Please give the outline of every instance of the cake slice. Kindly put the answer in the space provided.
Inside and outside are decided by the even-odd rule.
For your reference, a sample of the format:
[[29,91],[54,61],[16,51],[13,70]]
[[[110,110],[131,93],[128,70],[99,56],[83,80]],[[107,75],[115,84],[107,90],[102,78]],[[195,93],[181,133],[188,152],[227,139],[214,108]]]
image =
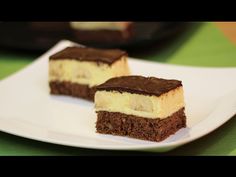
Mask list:
[[96,129],[98,133],[118,135],[123,136],[127,136],[140,139],[154,141],[162,141],[182,128],[186,126],[186,117],[184,111],[185,107],[184,100],[183,87],[181,81],[161,79],[153,77],[131,76],[124,76],[122,77],[113,78],[98,86],[95,95],[95,107],[97,115]]
[[92,101],[94,98],[95,91],[97,86],[103,83],[107,80],[114,77],[129,75],[129,69],[127,61],[127,53],[124,51],[116,49],[102,49],[75,47],[68,47],[63,50],[49,57],[49,78],[50,94],[57,94],[68,95],[76,97],[80,97]]
[[134,29],[133,28],[133,22],[70,22],[70,25],[74,34],[75,38],[77,38],[79,41],[87,43],[88,41],[96,43],[106,44],[112,42],[120,43],[125,42],[132,38]]

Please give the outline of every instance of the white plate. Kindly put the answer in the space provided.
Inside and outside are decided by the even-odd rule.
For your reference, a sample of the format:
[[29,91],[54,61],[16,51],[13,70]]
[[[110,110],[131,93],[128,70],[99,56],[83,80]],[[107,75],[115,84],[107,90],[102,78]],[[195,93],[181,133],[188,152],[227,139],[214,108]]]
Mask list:
[[48,52],[24,69],[0,82],[0,130],[12,134],[41,141],[58,144],[85,148],[123,150],[141,150],[166,151],[187,143],[192,141],[205,135],[222,125],[236,113],[236,68],[210,68],[188,67],[163,64],[155,62],[148,62],[143,60],[129,59],[129,63],[133,74],[152,76],[182,80],[184,85],[186,106],[187,122],[187,128],[182,129],[162,142],[149,142],[125,137],[121,137],[109,135],[103,135],[95,133],[95,128],[96,116],[93,103],[80,99],[63,96],[52,96],[49,94],[48,79],[48,56],[68,46],[73,45],[71,41],[61,41]]

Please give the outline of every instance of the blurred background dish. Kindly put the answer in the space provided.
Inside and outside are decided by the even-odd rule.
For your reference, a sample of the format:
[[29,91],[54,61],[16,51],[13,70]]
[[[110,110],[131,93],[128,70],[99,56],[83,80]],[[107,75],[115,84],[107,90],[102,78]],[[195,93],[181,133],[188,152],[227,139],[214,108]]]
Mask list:
[[189,23],[179,22],[0,22],[0,46],[12,49],[16,49],[32,51],[45,51],[57,43],[60,39],[67,39],[75,42],[94,47],[107,48],[119,48],[127,50],[131,50],[153,44],[168,39],[172,39],[184,32]]

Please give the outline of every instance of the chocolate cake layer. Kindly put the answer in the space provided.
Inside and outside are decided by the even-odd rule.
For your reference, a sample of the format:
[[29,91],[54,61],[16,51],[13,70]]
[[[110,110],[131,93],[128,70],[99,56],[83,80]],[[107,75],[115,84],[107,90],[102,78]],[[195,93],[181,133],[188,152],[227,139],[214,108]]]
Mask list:
[[90,61],[106,63],[110,65],[116,61],[117,60],[124,56],[127,56],[127,53],[124,51],[117,49],[98,49],[83,47],[85,48],[79,47],[68,47],[63,50],[49,57],[49,60],[71,59],[73,59],[81,61]]
[[62,95],[69,95],[74,97],[78,97],[86,99],[92,101],[94,100],[95,90],[96,92],[96,87],[91,87],[91,88],[86,85],[79,84],[68,82],[62,81],[64,82],[52,81],[50,83],[49,81],[50,91],[51,94]]
[[125,92],[141,94],[148,95],[154,95],[159,96],[176,88],[182,86],[182,85],[181,81],[175,80],[169,80],[152,77],[134,76],[121,76],[123,77],[118,77],[107,80],[106,82],[98,86],[97,89],[98,90],[114,91]]
[[116,112],[112,112],[100,111],[97,112],[98,120],[97,118],[96,128],[98,133],[107,134],[117,135],[122,136],[127,136],[139,139],[147,140],[152,141],[161,141],[165,139],[176,132],[180,129],[186,126],[186,118],[184,112],[184,107],[178,111],[170,116],[162,120],[158,119],[151,119],[129,115],[124,114]]
[[86,44],[87,43],[91,43],[97,44],[101,43],[103,46],[110,43],[111,44],[115,42],[115,43],[120,44],[124,43],[132,39],[133,35],[133,30],[134,30],[133,26],[134,22],[72,22],[70,23],[72,30],[73,28],[74,35],[78,40],[79,41]]
[[89,41],[90,42],[98,43],[101,42],[108,44],[115,41],[117,43],[124,43],[132,39],[133,35],[133,31],[129,30],[122,31],[114,30],[90,30],[92,31],[86,30],[74,30],[75,37],[81,42],[83,42],[85,43]]

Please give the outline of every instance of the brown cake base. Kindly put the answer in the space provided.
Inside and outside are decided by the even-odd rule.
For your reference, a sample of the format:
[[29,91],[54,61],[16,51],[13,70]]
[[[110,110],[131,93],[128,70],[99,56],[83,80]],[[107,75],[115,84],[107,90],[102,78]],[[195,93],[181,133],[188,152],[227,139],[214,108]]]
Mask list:
[[186,127],[186,117],[184,111],[184,107],[178,111],[167,118],[163,119],[151,119],[129,115],[115,112],[97,111],[97,119],[96,128],[98,133],[125,136],[146,140],[153,141],[161,141],[165,139],[172,134],[173,134],[183,127]]
[[111,41],[116,41],[120,43],[123,42],[127,41],[130,37],[129,33],[125,31],[124,32],[118,31],[104,30],[88,31],[78,30],[74,30],[74,33],[76,37],[78,40],[83,42],[84,41],[97,42],[101,42],[102,40],[106,43],[113,42]]
[[96,89],[96,87],[88,87],[88,85],[77,84],[69,82],[62,82],[52,81],[54,82],[49,82],[50,89],[50,93],[52,94],[61,95],[68,95],[70,96],[83,98],[92,101],[94,101],[94,97]]

